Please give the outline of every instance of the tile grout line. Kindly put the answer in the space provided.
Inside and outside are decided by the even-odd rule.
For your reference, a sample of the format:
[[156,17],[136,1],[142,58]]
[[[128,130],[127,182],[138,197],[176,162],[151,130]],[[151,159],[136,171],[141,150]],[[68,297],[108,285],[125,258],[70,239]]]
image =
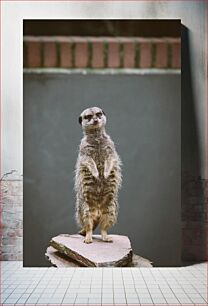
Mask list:
[[[185,291],[183,287],[181,285],[176,278],[173,273],[170,272],[173,277],[175,280],[180,286],[180,287],[188,299],[192,302],[191,298],[189,296]],[[195,290],[195,287],[193,287],[192,283],[191,285]],[[184,278],[187,280],[185,277]]]
[[[74,268],[73,273],[71,277],[70,281],[68,285],[65,293],[63,297],[62,302],[62,304],[66,295],[66,293],[69,288],[71,282],[73,278],[74,273],[75,275],[75,270]],[[75,299],[76,301],[76,298]]]
[[121,273],[122,281],[124,289],[125,298],[126,302],[126,306],[127,304],[127,300],[126,293],[126,289],[124,280],[123,275],[123,271],[121,268]]
[[143,274],[141,269],[141,274],[145,284],[148,292],[149,292],[150,297],[152,301],[153,306],[154,304],[154,303],[150,292],[145,279],[143,275]]
[[[158,284],[156,279],[153,273],[152,274],[152,275],[159,288],[162,295],[167,304],[168,304],[168,303],[161,289],[159,284]],[[160,274],[160,271],[157,267],[157,272],[158,270]],[[154,302],[154,301],[153,300],[153,302]]]
[[[53,295],[60,289],[66,290],[63,294],[61,303],[55,303],[46,301],[46,305],[59,305],[63,303],[66,293],[70,293],[70,286],[75,279],[74,285],[76,292],[76,296],[72,305],[78,306],[75,301],[80,288],[86,289],[84,286],[86,280],[91,282],[86,294],[82,294],[88,296],[85,305],[93,306],[89,303],[91,295],[88,295],[93,292],[93,284],[95,284],[95,295],[101,292],[101,304],[108,306],[102,300],[104,290],[104,286],[108,277],[112,276],[112,287],[106,286],[106,288],[110,288],[113,293],[113,305],[122,305],[119,302],[119,292],[124,292],[125,297],[127,305],[141,305],[139,295],[136,288],[138,282],[138,289],[140,288],[139,283],[141,282],[153,303],[148,305],[158,305],[159,303],[153,301],[154,291],[150,289],[160,289],[155,291],[156,298],[158,293],[167,303],[167,305],[174,305],[166,300],[165,287],[167,290],[167,298],[170,292],[172,298],[178,300],[177,293],[185,296],[188,300],[192,301],[192,293],[194,302],[195,299],[194,294],[198,296],[199,302],[196,300],[192,305],[206,305],[205,299],[198,290],[200,287],[202,293],[205,287],[205,281],[206,275],[203,273],[204,269],[204,265],[199,265],[187,268],[151,268],[147,269],[133,268],[114,268],[109,271],[110,273],[105,274],[105,269],[84,270],[74,269],[69,274],[71,278],[67,277],[67,269],[41,269],[29,270],[19,266],[18,262],[11,263],[5,263],[3,274],[6,280],[6,289],[13,289],[6,299],[17,289],[23,289],[20,298],[17,298],[16,302],[11,302],[10,304],[21,305],[28,305],[27,301],[37,288],[42,290],[40,295],[36,303],[29,305],[43,306],[38,301],[48,288],[47,284],[51,283],[51,287],[54,282]],[[127,296],[131,299],[131,292],[135,292],[140,304],[133,304],[127,302]],[[18,303],[27,291],[33,290],[28,293],[29,297],[25,298],[25,302]],[[115,303],[115,291],[118,297],[118,302]],[[96,301],[94,305],[101,305]],[[179,305],[185,304],[179,301]],[[191,301],[186,306],[191,305]],[[57,277],[57,281],[53,282]],[[100,281],[96,284],[96,280]],[[129,293],[127,295],[128,289],[129,287]],[[2,303],[7,306],[8,304]],[[186,293],[186,287],[188,290]],[[30,282],[31,277],[32,281]]]
[[[169,288],[178,302],[180,306],[181,304],[176,295],[175,294],[175,293],[172,289],[169,284],[169,282],[167,282],[167,281],[161,272],[161,270],[159,270],[159,272],[166,282]],[[165,297],[164,295],[165,300],[167,301]],[[171,275],[171,274],[169,271],[170,275]],[[160,288],[160,285],[159,286]]]

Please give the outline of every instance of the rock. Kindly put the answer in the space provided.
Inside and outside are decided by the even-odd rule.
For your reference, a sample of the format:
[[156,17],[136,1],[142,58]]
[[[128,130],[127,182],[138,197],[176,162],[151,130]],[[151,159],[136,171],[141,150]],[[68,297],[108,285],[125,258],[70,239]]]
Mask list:
[[[47,259],[51,262],[52,265],[59,268],[72,267],[82,267],[81,265],[71,259],[66,255],[62,254],[54,248],[50,246],[50,247],[47,248],[46,254],[45,254]],[[152,265],[150,261],[149,260],[139,256],[135,254],[133,254],[132,258],[132,262],[128,263],[126,267],[152,267]]]
[[[93,243],[89,244],[86,244],[83,242],[84,238],[83,236],[77,234],[73,235],[63,234],[55,237],[51,239],[50,244],[52,247],[59,251],[59,253],[64,254],[71,260],[77,262],[80,266],[97,267],[119,267],[126,266],[132,262],[132,252],[130,240],[127,236],[115,235],[109,235],[113,238],[113,243],[103,242],[100,235],[93,235]],[[56,259],[57,261],[57,254],[53,254]],[[53,259],[54,262],[54,256]]]
[[129,265],[128,263],[128,267],[151,267],[153,266],[151,261],[140,256],[135,254],[134,253],[132,257],[132,261]]
[[80,265],[76,262],[71,259],[66,255],[61,253],[51,246],[47,248],[45,255],[48,260],[49,260],[52,265],[59,268],[72,267],[81,267],[81,265]]

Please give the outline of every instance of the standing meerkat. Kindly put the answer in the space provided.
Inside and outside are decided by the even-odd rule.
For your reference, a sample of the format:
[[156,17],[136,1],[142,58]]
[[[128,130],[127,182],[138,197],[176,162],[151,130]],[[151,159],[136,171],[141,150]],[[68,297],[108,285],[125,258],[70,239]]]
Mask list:
[[118,190],[121,184],[121,162],[115,148],[114,144],[109,135],[105,133],[106,117],[105,113],[99,107],[94,107],[86,109],[82,112],[79,118],[79,122],[82,126],[84,136],[81,141],[75,172],[76,210],[76,220],[81,229],[79,233],[85,236],[84,243],[91,243],[93,230],[100,224],[102,240],[108,242],[112,242],[112,240],[107,234],[107,230],[115,224],[117,220],[118,210]]

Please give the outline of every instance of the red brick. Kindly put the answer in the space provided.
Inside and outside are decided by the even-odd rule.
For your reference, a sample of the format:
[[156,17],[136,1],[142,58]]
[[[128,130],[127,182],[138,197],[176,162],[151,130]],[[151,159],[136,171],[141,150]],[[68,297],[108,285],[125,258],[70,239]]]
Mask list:
[[168,51],[166,42],[158,42],[160,43],[156,43],[156,56],[155,67],[158,68],[165,68],[167,67],[168,55],[167,51]]
[[119,43],[115,42],[110,42],[108,46],[108,68],[118,68],[120,66],[119,49]]
[[172,46],[172,68],[181,68],[181,46],[180,42],[176,42],[178,43],[173,43]]
[[16,237],[23,237],[23,229],[16,229],[15,232]]
[[103,43],[101,42],[93,42],[92,45],[92,68],[103,68],[104,66],[104,58],[103,47]]
[[27,66],[33,68],[42,66],[41,65],[41,43],[39,42],[35,42],[29,41],[26,43],[27,53]]
[[[6,222],[5,224],[1,219],[0,221],[0,228],[2,233],[3,229],[3,228],[7,228]],[[2,218],[2,215],[1,216]]]
[[123,46],[124,53],[124,57],[123,64],[124,68],[134,68],[134,64],[135,52],[134,43],[124,43]]
[[6,237],[2,239],[2,244],[5,245],[11,245],[11,246],[15,245],[16,239],[16,237]]
[[140,68],[150,68],[151,66],[151,43],[147,42],[141,42],[140,45]]
[[22,253],[21,253],[17,255],[16,256],[16,260],[18,261],[22,261],[23,259]]
[[67,42],[64,42],[60,43],[60,67],[65,68],[72,67],[72,57],[71,44]]
[[11,203],[15,203],[16,202],[15,198],[18,196],[22,196],[22,181],[7,181],[8,190],[7,195],[10,195],[15,197],[14,199],[13,197],[13,202]]
[[44,54],[43,66],[46,67],[55,67],[57,64],[57,59],[56,48],[56,44],[53,42],[45,42],[44,45],[44,50],[43,54]]
[[12,231],[8,232],[7,236],[10,237],[16,237],[16,232],[14,230],[10,230]]
[[87,42],[79,42],[75,44],[75,68],[83,68],[87,67],[88,61],[88,49]]

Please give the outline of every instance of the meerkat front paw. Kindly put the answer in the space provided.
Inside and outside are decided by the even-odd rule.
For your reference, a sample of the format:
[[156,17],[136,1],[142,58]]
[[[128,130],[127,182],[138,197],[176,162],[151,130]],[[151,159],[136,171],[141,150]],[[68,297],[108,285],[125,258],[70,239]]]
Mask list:
[[104,178],[107,179],[109,177],[110,173],[109,171],[104,171]]
[[93,177],[96,177],[94,178],[99,179],[99,174],[98,170],[92,172]]
[[85,243],[87,244],[92,243],[92,238],[88,237],[85,237],[84,242]]

